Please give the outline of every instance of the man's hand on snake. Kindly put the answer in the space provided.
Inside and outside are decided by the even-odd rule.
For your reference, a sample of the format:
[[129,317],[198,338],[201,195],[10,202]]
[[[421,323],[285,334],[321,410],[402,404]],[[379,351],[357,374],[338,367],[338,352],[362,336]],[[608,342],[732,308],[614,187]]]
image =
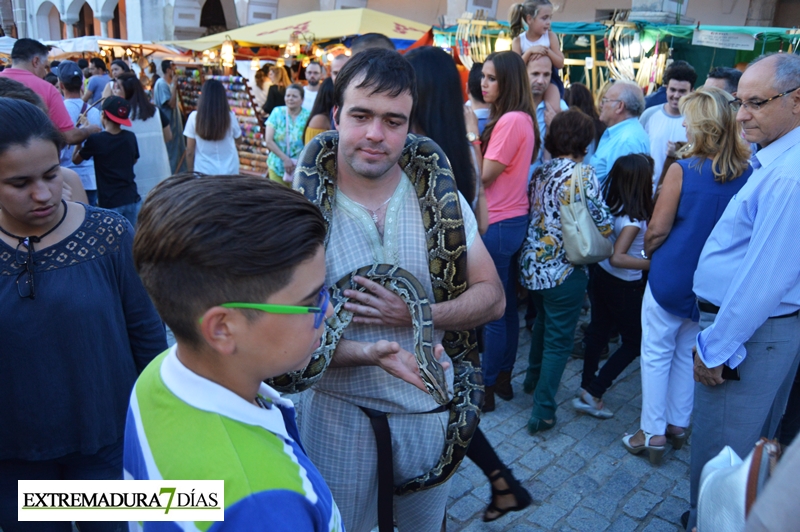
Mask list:
[[355,290],[345,290],[343,295],[352,301],[345,304],[343,308],[354,313],[353,322],[356,323],[397,327],[413,327],[412,319],[407,305],[401,297],[385,288],[379,284],[364,277],[355,276],[354,280],[360,285],[366,287],[367,293]]
[[[397,342],[391,342],[384,340],[364,346],[365,355],[378,366],[391,375],[407,382],[428,393],[427,389],[420,376],[418,364],[414,354],[401,348]],[[445,349],[440,343],[434,347],[434,357],[440,361]],[[450,363],[446,361],[441,363],[444,369],[449,368]]]

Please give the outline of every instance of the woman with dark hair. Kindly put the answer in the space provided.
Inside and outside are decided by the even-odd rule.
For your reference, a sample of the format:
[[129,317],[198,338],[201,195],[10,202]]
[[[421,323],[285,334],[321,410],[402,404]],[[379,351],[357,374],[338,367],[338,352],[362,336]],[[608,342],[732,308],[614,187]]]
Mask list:
[[120,75],[113,83],[115,95],[122,97],[130,103],[131,109],[130,117],[132,126],[122,126],[136,135],[140,156],[134,167],[135,178],[139,195],[144,198],[154,186],[171,175],[171,170],[165,142],[171,140],[171,134],[169,118],[164,115],[148,99],[140,82],[134,73],[130,72]]
[[565,94],[566,102],[570,108],[578,108],[586,114],[592,119],[594,126],[594,139],[587,149],[587,154],[584,159],[584,164],[589,164],[592,156],[596,150],[598,144],[606,128],[605,124],[600,120],[595,101],[589,89],[584,85],[580,83],[573,83]]
[[120,59],[117,59],[113,61],[112,60],[109,71],[111,81],[104,86],[102,94],[102,98],[105,98],[113,94],[118,95],[114,93],[114,81],[123,74],[131,72],[130,68],[126,62]]
[[209,79],[203,84],[197,110],[190,113],[184,132],[187,139],[186,152],[187,168],[189,172],[193,171],[211,175],[228,175],[237,174],[239,169],[239,159],[235,140],[241,136],[241,130],[234,114],[231,110],[227,100],[225,88],[220,81]]
[[331,118],[331,111],[335,105],[334,96],[334,86],[331,78],[327,78],[322,82],[313,106],[310,113],[310,118],[304,132],[304,144],[308,144],[315,136],[321,133],[332,129]]
[[483,98],[490,106],[490,118],[482,133],[478,136],[477,119],[470,119],[467,135],[472,143],[480,143],[482,149],[481,178],[485,191],[489,214],[489,227],[483,238],[487,248],[493,259],[505,291],[506,307],[504,317],[484,326],[484,383],[486,387],[485,413],[495,409],[494,394],[506,400],[513,398],[511,376],[517,352],[519,322],[516,298],[518,270],[516,257],[524,240],[527,227],[529,202],[526,192],[530,164],[538,151],[539,135],[533,99],[525,66],[519,54],[510,51],[490,54],[483,64],[481,89]]
[[269,116],[276,107],[282,106],[286,105],[285,98],[286,91],[291,82],[285,68],[278,66],[270,66],[268,73],[268,78],[271,84],[268,90],[265,102],[262,109],[265,115]]
[[[0,97],[0,123],[15,126],[0,128],[0,300],[0,320],[3,324],[3,346],[0,367],[0,528],[8,532],[22,529],[17,522],[18,481],[22,479],[121,480],[124,431],[128,399],[137,376],[154,357],[167,348],[163,326],[135,270],[132,258],[133,228],[121,214],[62,199],[59,150],[64,141],[45,113],[28,102]],[[77,523],[81,529],[106,532],[123,530],[121,523]],[[47,530],[71,530],[69,522],[44,525]]]
[[[650,261],[641,256],[644,246],[644,235],[653,210],[652,187],[653,159],[648,155],[636,153],[619,157],[610,171],[603,191],[606,202],[613,216],[613,232],[610,238],[614,245],[613,256],[591,266],[588,289],[592,306],[591,321],[585,333],[585,351],[581,387],[572,404],[579,411],[601,419],[613,417],[612,412],[605,408],[602,397],[618,376],[640,353],[642,332],[641,323],[641,308],[646,280],[642,272],[650,269]],[[597,373],[602,350],[607,346],[613,331],[619,331],[622,343]]]
[[288,86],[285,92],[285,106],[276,107],[270,115],[266,124],[265,140],[270,153],[267,159],[269,179],[291,186],[292,177],[298,157],[304,146],[303,139],[303,134],[310,115],[309,111],[301,106],[304,96],[304,88],[298,84],[293,84]]
[[[466,135],[465,115],[461,98],[461,79],[452,57],[438,47],[420,47],[409,52],[405,57],[413,66],[416,74],[418,99],[411,118],[411,129],[413,133],[430,137],[441,147],[450,163],[461,198],[462,210],[469,208],[474,194],[478,193],[483,200],[478,202],[478,210],[483,212],[475,213],[480,228],[482,218],[485,223],[488,217],[482,185],[476,181],[472,150]],[[492,496],[490,504],[484,513],[483,520],[487,522],[495,520],[511,511],[519,511],[529,506],[531,499],[530,495],[499,458],[479,427],[472,439],[467,456],[480,467],[491,483]]]
[[[552,429],[556,424],[556,393],[574,342],[574,333],[583,303],[588,281],[586,267],[573,265],[566,257],[560,212],[560,206],[570,204],[570,187],[574,187],[574,200],[585,205],[599,231],[607,237],[612,231],[612,217],[602,198],[594,169],[581,164],[594,133],[591,119],[582,111],[572,109],[556,115],[548,129],[544,146],[554,158],[535,170],[529,187],[531,219],[520,257],[521,282],[528,290],[537,310],[532,332],[529,365],[524,383],[524,392],[534,394],[532,414],[527,427],[530,434]],[[582,182],[583,196],[581,198],[579,178]]]

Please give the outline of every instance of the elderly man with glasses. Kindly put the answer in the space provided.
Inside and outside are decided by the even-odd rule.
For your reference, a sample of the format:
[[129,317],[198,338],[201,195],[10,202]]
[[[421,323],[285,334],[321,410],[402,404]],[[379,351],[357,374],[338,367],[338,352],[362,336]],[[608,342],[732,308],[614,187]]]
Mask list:
[[602,188],[608,175],[616,160],[620,157],[634,153],[650,154],[650,139],[638,119],[646,107],[641,89],[633,82],[621,80],[615,82],[607,92],[601,103],[599,118],[607,127],[600,140],[596,151],[590,162],[595,169],[598,181]]
[[694,278],[694,291],[698,298],[701,331],[697,338],[694,363],[695,389],[691,466],[691,511],[687,531],[695,525],[700,478],[703,466],[726,445],[744,458],[761,436],[774,437],[800,360],[800,247],[797,243],[797,221],[800,217],[800,172],[796,169],[800,156],[800,56],[782,53],[765,56],[754,61],[741,77],[736,98],[730,103],[738,110],[737,119],[742,125],[746,140],[763,147],[751,160],[755,170],[746,184],[730,202],[705,244]]

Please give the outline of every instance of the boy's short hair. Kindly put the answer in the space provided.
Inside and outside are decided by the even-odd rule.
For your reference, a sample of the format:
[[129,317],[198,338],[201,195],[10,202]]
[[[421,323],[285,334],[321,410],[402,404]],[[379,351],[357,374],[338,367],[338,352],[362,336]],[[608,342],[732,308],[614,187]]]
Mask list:
[[692,65],[685,61],[677,60],[672,63],[665,71],[663,78],[663,85],[664,87],[668,86],[670,80],[675,80],[681,82],[688,82],[693,89],[697,79],[697,74]]
[[[290,282],[296,267],[316,254],[324,242],[326,226],[319,209],[297,192],[270,180],[258,177],[236,175],[214,176],[183,174],[168,178],[150,192],[140,212],[133,250],[135,266],[160,315],[179,340],[199,349],[204,343],[198,329],[198,321],[208,309],[226,302],[262,302]],[[248,319],[254,319],[263,313],[243,310]]]

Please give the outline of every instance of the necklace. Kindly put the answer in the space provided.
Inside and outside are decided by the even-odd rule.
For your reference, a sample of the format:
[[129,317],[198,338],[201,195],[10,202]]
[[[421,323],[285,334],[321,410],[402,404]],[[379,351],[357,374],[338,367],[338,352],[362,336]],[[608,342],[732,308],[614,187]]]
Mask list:
[[[34,280],[34,267],[35,263],[34,254],[34,244],[38,244],[42,239],[55,231],[63,222],[67,215],[68,208],[66,202],[62,199],[61,201],[64,206],[64,211],[60,220],[51,228],[43,234],[39,236],[30,236],[24,237],[13,234],[0,227],[0,232],[19,241],[16,251],[15,260],[17,264],[24,267],[17,279],[17,285],[18,293],[21,298],[26,298],[35,299]],[[23,262],[20,258],[20,247],[24,247],[27,252]]]
[[39,236],[30,236],[24,237],[13,234],[0,227],[0,232],[10,237],[17,239],[21,245],[24,245],[28,250],[31,255],[34,251],[33,244],[41,242],[41,240],[56,230],[64,221],[67,215],[68,209],[66,201],[62,199],[61,202],[64,206],[64,211],[60,220],[51,228],[43,234]]
[[378,223],[378,219],[377,212],[383,207],[391,200],[392,196],[388,197],[383,203],[374,210],[369,208],[362,204],[355,201],[356,200],[350,200],[357,205],[368,211],[371,217],[376,224]]

